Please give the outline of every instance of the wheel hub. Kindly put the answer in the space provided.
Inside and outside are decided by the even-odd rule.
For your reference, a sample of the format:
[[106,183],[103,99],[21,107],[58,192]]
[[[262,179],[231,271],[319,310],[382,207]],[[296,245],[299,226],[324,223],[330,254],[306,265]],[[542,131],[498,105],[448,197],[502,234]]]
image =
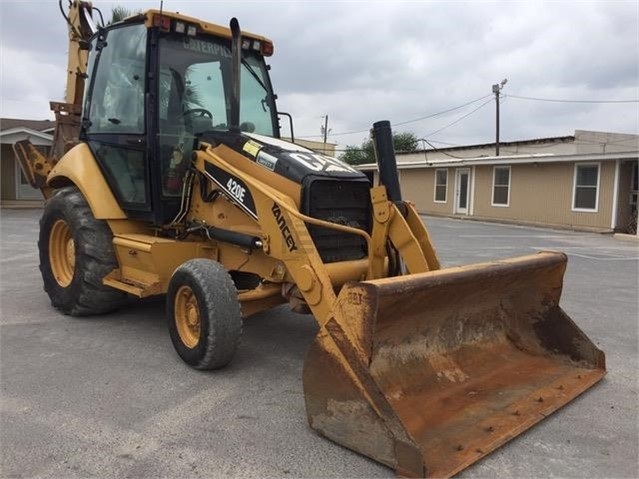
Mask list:
[[75,243],[69,225],[63,219],[59,219],[52,226],[49,238],[49,259],[53,275],[58,284],[62,287],[68,287],[71,283],[73,279],[76,259]]
[[201,324],[199,310],[197,299],[192,289],[188,286],[184,285],[178,289],[175,299],[175,306],[174,317],[178,334],[182,342],[189,348],[193,348],[199,343]]
[[189,326],[190,327],[192,328],[199,325],[199,315],[197,309],[193,305],[189,305],[187,315],[187,322]]

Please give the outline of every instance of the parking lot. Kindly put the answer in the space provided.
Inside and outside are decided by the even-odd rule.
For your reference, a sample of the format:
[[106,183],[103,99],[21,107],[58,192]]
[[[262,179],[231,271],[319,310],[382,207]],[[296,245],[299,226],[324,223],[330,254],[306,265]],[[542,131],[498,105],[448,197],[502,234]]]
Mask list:
[[[1,471],[2,477],[226,477],[241,478],[293,477],[394,477],[393,471],[318,436],[307,426],[301,379],[303,357],[317,330],[313,317],[294,314],[285,306],[246,319],[240,352],[230,366],[219,372],[196,372],[184,364],[174,352],[166,329],[163,299],[140,302],[118,312],[93,318],[72,318],[54,311],[42,287],[37,250],[38,222],[41,211],[3,209],[1,213],[0,297]],[[636,477],[638,456],[638,299],[639,243],[597,234],[511,226],[438,218],[425,218],[443,266],[461,265],[552,249],[567,252],[569,260],[561,306],[607,356],[608,376],[598,385],[532,429],[461,473],[459,477]]]

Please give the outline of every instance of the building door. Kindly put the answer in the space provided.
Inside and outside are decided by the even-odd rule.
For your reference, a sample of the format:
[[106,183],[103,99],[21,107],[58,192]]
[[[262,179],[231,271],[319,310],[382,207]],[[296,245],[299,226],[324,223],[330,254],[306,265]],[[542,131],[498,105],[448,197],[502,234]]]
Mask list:
[[456,169],[455,207],[454,213],[468,215],[469,205],[470,197],[469,199],[470,183],[470,171],[468,168]]
[[42,194],[39,189],[33,188],[29,183],[27,179],[24,175],[18,161],[16,159],[15,163],[15,167],[16,195],[16,200],[42,200],[43,198]]
[[639,188],[639,163],[635,160],[632,164],[631,179],[629,201],[630,211],[631,211],[629,223],[627,227],[627,233],[639,235],[638,220],[638,210]]

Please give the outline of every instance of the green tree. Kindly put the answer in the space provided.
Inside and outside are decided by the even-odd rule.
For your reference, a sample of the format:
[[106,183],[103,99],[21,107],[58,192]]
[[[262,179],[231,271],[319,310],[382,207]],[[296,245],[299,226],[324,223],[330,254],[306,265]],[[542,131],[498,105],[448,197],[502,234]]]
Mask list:
[[[373,162],[369,158],[368,152],[362,147],[352,146],[348,145],[345,150],[339,157],[343,161],[352,165],[356,165],[368,163]],[[372,142],[371,145],[372,148]]]
[[[375,158],[372,138],[362,143],[359,147],[350,145],[346,147],[345,151],[340,157],[341,160],[352,165],[356,165],[370,163],[375,163]],[[394,133],[393,138],[394,148],[396,152],[411,152],[416,151],[419,145],[419,140],[416,135],[410,132]]]
[[142,13],[142,11],[138,10],[134,12],[122,6],[114,6],[111,11],[111,18],[106,25],[110,25],[118,22],[130,16]]
[[393,134],[394,148],[396,152],[413,152],[417,150],[419,145],[419,140],[416,135],[410,132],[405,132],[401,133]]

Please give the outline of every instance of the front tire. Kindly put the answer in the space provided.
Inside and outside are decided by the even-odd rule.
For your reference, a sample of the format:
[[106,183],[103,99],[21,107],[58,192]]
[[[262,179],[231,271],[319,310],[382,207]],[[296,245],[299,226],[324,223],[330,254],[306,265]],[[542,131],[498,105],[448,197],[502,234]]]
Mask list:
[[40,223],[39,246],[40,266],[45,290],[50,298],[52,305],[65,314],[81,316],[105,313],[116,309],[126,301],[126,294],[102,284],[102,279],[118,266],[112,242],[112,233],[105,221],[96,219],[81,192],[75,187],[66,187],[59,190],[46,202]]
[[230,362],[237,351],[242,331],[242,321],[237,291],[234,283],[227,271],[217,262],[205,259],[194,259],[186,262],[177,268],[170,281],[167,293],[167,313],[169,333],[176,352],[188,364],[196,369],[205,370],[222,368]]

